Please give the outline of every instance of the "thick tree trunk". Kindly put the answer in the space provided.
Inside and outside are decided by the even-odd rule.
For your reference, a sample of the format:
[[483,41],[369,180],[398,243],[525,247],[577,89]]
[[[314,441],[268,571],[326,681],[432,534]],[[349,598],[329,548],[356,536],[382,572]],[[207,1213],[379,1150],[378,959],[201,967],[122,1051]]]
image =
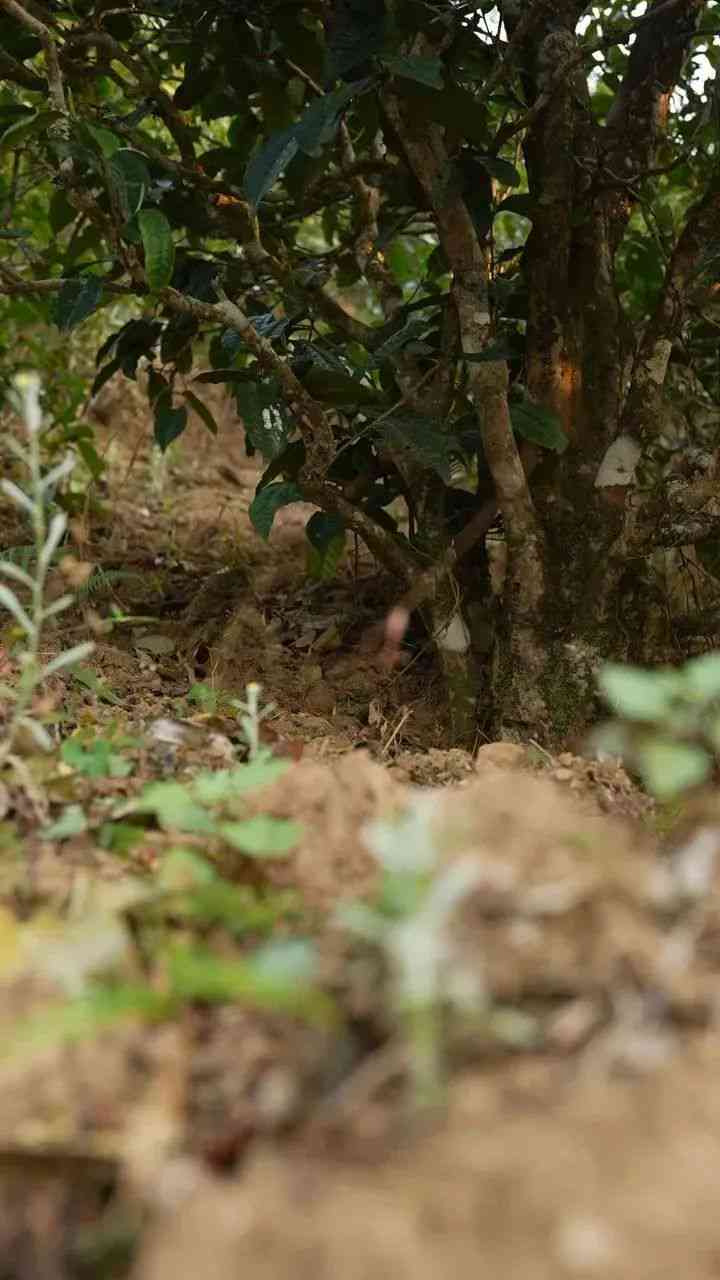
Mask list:
[[[544,662],[522,663],[522,628],[510,613],[499,639],[494,695],[496,732],[513,735],[529,731],[556,742],[581,731],[596,716],[595,675],[603,660],[667,658],[671,648],[672,610],[668,608],[679,563],[690,586],[696,589],[700,573],[687,569],[687,556],[678,550],[659,553],[650,537],[640,549],[633,541],[635,504],[643,500],[631,486],[595,486],[606,449],[621,431],[640,438],[647,420],[647,380],[653,381],[655,423],[673,337],[684,312],[678,301],[699,243],[718,219],[718,203],[712,192],[698,205],[669,270],[666,288],[636,361],[615,286],[614,259],[635,200],[632,184],[617,178],[629,170],[640,173],[652,160],[667,100],[702,8],[698,0],[681,0],[674,6],[654,4],[636,42],[609,124],[602,129],[592,118],[585,73],[580,67],[575,27],[583,5],[566,0],[547,6],[512,2],[501,6],[509,36],[517,45],[527,106],[536,115],[524,143],[534,222],[523,260],[529,303],[527,331],[527,390],[533,399],[557,414],[570,443],[561,458],[544,459],[532,475],[532,493],[541,533]],[[517,566],[532,581],[534,566]],[[625,384],[635,364],[628,395]]]

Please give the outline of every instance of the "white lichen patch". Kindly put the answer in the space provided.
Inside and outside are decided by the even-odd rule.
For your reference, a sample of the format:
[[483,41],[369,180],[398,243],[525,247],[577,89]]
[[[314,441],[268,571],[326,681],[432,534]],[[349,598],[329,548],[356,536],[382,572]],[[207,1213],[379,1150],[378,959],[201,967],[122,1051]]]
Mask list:
[[641,449],[637,441],[631,436],[625,434],[617,437],[608,448],[600,465],[595,481],[595,487],[599,488],[631,485],[636,468],[641,455]]
[[456,612],[444,628],[436,635],[436,642],[439,649],[446,652],[457,653],[464,653],[470,648],[470,637],[468,629],[460,613]]

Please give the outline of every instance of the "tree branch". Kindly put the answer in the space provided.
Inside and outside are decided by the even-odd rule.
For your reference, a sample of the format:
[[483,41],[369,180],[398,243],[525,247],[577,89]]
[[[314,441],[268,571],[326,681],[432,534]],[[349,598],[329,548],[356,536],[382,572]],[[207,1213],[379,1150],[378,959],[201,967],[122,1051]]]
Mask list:
[[34,34],[41,42],[44,53],[50,102],[54,109],[66,115],[66,104],[62,76],[59,63],[55,37],[48,27],[33,14],[29,12],[15,0],[0,0],[0,4],[6,12]]
[[4,51],[0,50],[0,78],[7,80],[33,92],[43,92],[46,88],[46,83],[20,62]]
[[[159,114],[175,142],[184,162],[192,167],[195,163],[195,152],[192,132],[185,123],[180,112],[160,84],[152,69],[143,64],[142,59],[133,57],[107,32],[92,31],[69,36],[65,44],[65,49],[71,52],[74,48],[93,47],[104,50],[109,56],[127,69],[134,78],[141,93],[156,104]],[[15,3],[15,0],[2,0],[2,4]]]
[[[653,0],[652,7],[639,19],[624,79],[606,120],[608,143],[605,166],[613,174],[640,173],[651,166],[659,137],[664,131],[668,113],[670,95],[675,87],[707,0]],[[627,191],[625,197],[618,199],[614,212],[614,219],[618,225],[615,232],[616,243],[635,202]]]
[[[543,539],[510,420],[506,361],[467,364],[468,389],[475,409],[486,458],[507,532],[509,556],[506,597],[511,628],[503,659],[509,682],[507,709],[523,723],[529,713],[539,723],[547,711],[541,690],[546,660],[542,631],[545,584]],[[488,263],[464,199],[451,179],[451,166],[441,129],[437,125],[416,126],[404,113],[401,99],[388,90],[383,98],[384,109],[404,151],[409,168],[421,186],[435,214],[440,240],[452,273],[451,300],[455,307],[461,348],[465,356],[480,354],[492,339]],[[453,548],[440,563],[431,567],[422,588],[427,596],[437,593],[441,581],[454,566],[456,553]],[[483,520],[478,513],[477,536],[482,536]]]
[[298,423],[306,445],[305,479],[309,482],[323,482],[335,452],[333,433],[322,408],[306,390],[286,361],[275,351],[270,342],[259,334],[249,318],[238,305],[217,289],[220,299],[218,303],[205,303],[182,294],[174,288],[168,287],[159,291],[160,300],[171,310],[228,327],[239,333],[244,343],[256,357],[262,368],[271,370],[278,381],[284,396],[298,411]]
[[[50,294],[59,292],[68,281],[66,277],[56,277],[41,279],[25,280],[20,274],[6,264],[0,263],[0,295],[9,296],[26,296]],[[126,296],[134,296],[137,292],[135,287],[131,285],[124,285],[103,281],[102,286],[104,290],[114,294]]]

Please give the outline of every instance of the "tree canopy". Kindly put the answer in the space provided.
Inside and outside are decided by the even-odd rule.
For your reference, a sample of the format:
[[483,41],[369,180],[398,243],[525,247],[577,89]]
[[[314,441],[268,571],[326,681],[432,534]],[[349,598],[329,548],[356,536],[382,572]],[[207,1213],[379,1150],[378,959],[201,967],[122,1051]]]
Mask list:
[[[457,736],[474,733],[478,699],[495,724],[559,730],[574,719],[599,656],[668,657],[680,627],[698,631],[686,608],[665,627],[658,623],[658,555],[691,548],[706,576],[700,611],[706,634],[715,626],[713,559],[720,520],[715,484],[720,374],[716,286],[720,243],[717,0],[653,0],[649,5],[577,0],[503,0],[502,4],[407,0],[218,0],[152,0],[119,6],[111,0],[0,0],[0,287],[8,326],[51,323],[68,332],[102,310],[121,317],[97,352],[96,392],[116,372],[133,379],[143,368],[161,449],[182,433],[192,410],[215,430],[202,385],[223,382],[233,394],[250,445],[266,462],[251,514],[259,533],[267,535],[277,509],[302,497],[320,508],[307,527],[318,575],[332,573],[351,530],[397,580],[404,609],[420,608],[444,669]],[[502,595],[490,591],[485,535],[500,512],[509,556]],[[6,342],[6,371],[17,357]]]

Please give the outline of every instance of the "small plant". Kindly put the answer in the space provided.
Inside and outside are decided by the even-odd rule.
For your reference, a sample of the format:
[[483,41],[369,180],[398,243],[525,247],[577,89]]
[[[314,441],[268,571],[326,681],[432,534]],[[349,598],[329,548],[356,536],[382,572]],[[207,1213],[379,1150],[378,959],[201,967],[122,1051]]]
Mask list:
[[218,690],[203,682],[199,682],[192,685],[187,695],[187,702],[197,705],[204,714],[213,715],[218,713],[221,703],[221,695]]
[[23,446],[10,436],[6,444],[29,473],[26,490],[5,477],[0,483],[2,490],[29,519],[33,537],[33,555],[32,572],[7,559],[0,560],[0,574],[24,587],[30,597],[26,607],[10,587],[0,582],[0,603],[14,618],[20,629],[23,645],[19,658],[20,675],[16,685],[0,684],[0,693],[11,709],[0,750],[0,766],[9,761],[22,773],[14,751],[19,732],[28,732],[41,749],[48,750],[54,746],[50,735],[32,709],[37,694],[48,677],[75,664],[93,652],[93,642],[83,642],[62,652],[46,663],[41,656],[43,633],[47,622],[73,604],[74,595],[66,594],[49,604],[44,603],[48,571],[66,530],[67,518],[62,511],[49,512],[48,495],[59,482],[70,475],[75,462],[69,455],[43,475],[39,437],[42,425],[39,377],[27,372],[15,378],[13,400],[24,421],[28,444]]
[[639,774],[648,790],[660,801],[670,801],[708,780],[720,756],[720,653],[709,653],[689,661],[681,668],[650,671],[632,667],[608,664],[599,675],[600,689],[615,715],[591,736],[595,748],[620,757]]
[[132,802],[127,811],[153,814],[160,827],[167,831],[196,836],[230,847],[253,859],[285,858],[301,838],[302,830],[296,822],[263,814],[245,817],[244,797],[251,791],[274,782],[288,768],[287,761],[274,760],[264,747],[255,760],[228,770],[200,772],[186,782],[171,780],[151,783],[145,787],[138,800]]
[[441,1102],[444,1090],[445,1011],[450,1007],[483,1011],[486,998],[482,980],[475,967],[470,969],[461,963],[450,944],[449,925],[458,907],[479,882],[479,864],[464,858],[441,870],[439,854],[431,824],[432,796],[415,798],[409,811],[396,823],[375,822],[366,829],[367,842],[384,870],[375,904],[350,903],[340,907],[339,922],[378,946],[390,964],[392,1007],[409,1052],[414,1101],[423,1107]]
[[262,706],[260,700],[263,686],[256,682],[250,682],[246,687],[246,700],[233,700],[232,704],[238,713],[238,718],[247,744],[250,761],[271,757],[271,752],[261,743],[260,730],[262,722],[270,716],[275,709],[275,704],[271,703]]

